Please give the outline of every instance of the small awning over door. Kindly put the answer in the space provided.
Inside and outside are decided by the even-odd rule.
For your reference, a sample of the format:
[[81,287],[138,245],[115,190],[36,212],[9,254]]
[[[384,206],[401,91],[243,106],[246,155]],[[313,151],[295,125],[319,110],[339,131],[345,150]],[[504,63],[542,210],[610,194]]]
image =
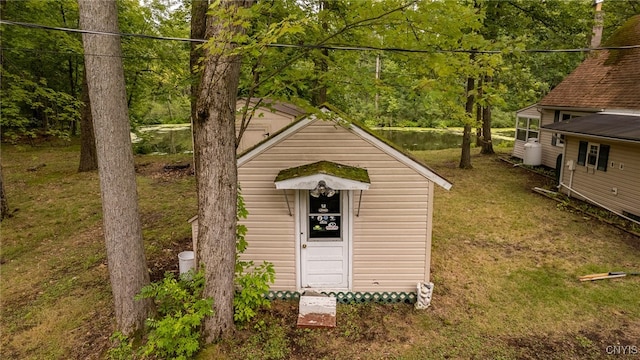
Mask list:
[[316,189],[321,181],[329,188],[336,190],[368,190],[370,185],[370,181],[367,169],[350,166],[328,161],[317,162],[292,168],[281,170],[275,180],[276,189],[288,189],[311,190]]

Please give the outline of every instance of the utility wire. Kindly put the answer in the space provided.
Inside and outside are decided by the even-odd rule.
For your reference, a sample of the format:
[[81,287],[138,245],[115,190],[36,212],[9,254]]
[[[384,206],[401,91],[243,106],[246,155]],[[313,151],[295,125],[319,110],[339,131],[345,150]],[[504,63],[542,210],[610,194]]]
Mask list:
[[[268,47],[277,48],[319,49],[347,51],[382,51],[408,53],[459,53],[482,54],[523,53],[573,53],[606,50],[620,50],[640,48],[640,45],[618,46],[608,47],[586,48],[560,49],[528,49],[507,51],[503,50],[486,50],[464,49],[413,49],[385,47],[346,45],[338,45],[324,44],[320,45],[304,44],[289,44],[274,43],[265,45]],[[0,20],[0,24],[20,26],[24,27],[73,33],[90,34],[123,37],[131,37],[167,41],[172,41],[204,43],[208,40],[149,35],[143,34],[106,32],[67,28],[49,26],[31,23],[19,22],[4,20]]]

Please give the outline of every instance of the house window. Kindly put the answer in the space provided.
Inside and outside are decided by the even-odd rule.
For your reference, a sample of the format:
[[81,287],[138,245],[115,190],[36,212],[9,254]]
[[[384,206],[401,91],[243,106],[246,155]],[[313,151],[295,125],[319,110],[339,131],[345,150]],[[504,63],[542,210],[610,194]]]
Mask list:
[[589,144],[588,148],[589,148],[587,159],[587,165],[594,166],[596,165],[596,163],[599,151],[599,145],[595,144]]
[[[554,122],[565,121],[577,117],[582,116],[582,114],[568,113],[557,110],[554,116]],[[563,134],[555,133],[552,138],[552,145],[555,146],[564,147],[565,140],[565,136]]]
[[577,164],[580,165],[592,168],[596,168],[598,170],[606,172],[608,164],[608,159],[609,155],[610,147],[609,145],[598,144],[585,141],[580,141],[579,146],[578,153],[578,157]]
[[530,138],[539,138],[539,129],[540,119],[536,118],[518,117],[516,125],[516,136],[517,140],[527,141]]

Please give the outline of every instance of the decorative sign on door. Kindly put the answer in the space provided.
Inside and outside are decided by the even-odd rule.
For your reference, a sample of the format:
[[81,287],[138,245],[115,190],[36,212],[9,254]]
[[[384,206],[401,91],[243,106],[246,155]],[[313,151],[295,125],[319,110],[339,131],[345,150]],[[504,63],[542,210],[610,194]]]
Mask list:
[[309,241],[342,241],[341,230],[341,211],[340,196],[337,190],[331,197],[321,194],[319,197],[309,196],[309,222]]

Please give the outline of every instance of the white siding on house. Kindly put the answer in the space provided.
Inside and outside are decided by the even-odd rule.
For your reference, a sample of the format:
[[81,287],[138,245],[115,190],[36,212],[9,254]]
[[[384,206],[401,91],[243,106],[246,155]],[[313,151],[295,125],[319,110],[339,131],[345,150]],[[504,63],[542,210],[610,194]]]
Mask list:
[[[605,207],[617,212],[625,211],[640,216],[640,144],[604,141],[582,138],[574,136],[567,136],[565,165],[562,177],[562,183]],[[602,171],[582,165],[577,165],[578,152],[580,140],[610,146],[607,171]],[[566,166],[568,160],[573,160],[576,165],[572,180],[571,173]],[[572,196],[581,197],[572,192]],[[563,192],[567,193],[566,188],[562,188]],[[617,189],[617,195],[612,189]],[[623,169],[619,168],[623,163]]]
[[[522,109],[516,112],[516,120],[517,122],[519,118],[523,118],[540,119],[540,114],[535,104],[530,106]],[[516,131],[514,145],[512,156],[522,159],[524,158],[524,145],[526,142],[526,140],[519,140],[517,137],[517,128]],[[516,122],[516,128],[519,123]],[[540,130],[537,131],[540,132]]]
[[[348,130],[331,122],[318,120],[271,147],[240,166],[238,172],[249,216],[244,222],[248,228],[247,239],[249,246],[244,258],[259,262],[265,260],[274,262],[276,270],[276,282],[272,290],[296,290],[300,287],[296,282],[296,251],[295,216],[289,216],[282,190],[275,190],[274,179],[280,170],[298,166],[322,160],[326,160],[367,169],[371,180],[370,189],[363,191],[359,217],[356,216],[360,191],[353,191],[352,285],[351,291],[414,291],[417,282],[429,280],[428,264],[430,253],[430,228],[431,216],[428,207],[432,183],[394,158]],[[295,192],[288,192],[291,209],[295,210]]]
[[520,159],[524,159],[524,146],[527,142],[520,140],[516,139],[514,142],[514,147],[512,152],[512,156]]

